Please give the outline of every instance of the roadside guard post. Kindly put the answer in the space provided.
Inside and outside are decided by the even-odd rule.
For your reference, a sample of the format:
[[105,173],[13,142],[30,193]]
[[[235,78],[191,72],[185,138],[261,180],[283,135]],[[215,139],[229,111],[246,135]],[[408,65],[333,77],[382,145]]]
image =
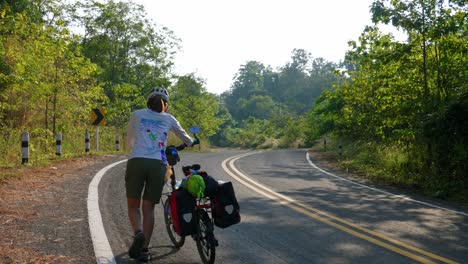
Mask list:
[[116,135],[116,142],[115,140],[116,146],[116,151],[120,151],[120,136],[118,135]]
[[61,133],[57,133],[56,136],[56,154],[57,156],[61,156],[62,152],[62,135]]
[[22,133],[22,139],[21,143],[22,151],[22,164],[28,163],[29,159],[29,133],[25,131],[25,132]]
[[342,146],[342,141],[343,140],[339,139],[339,156],[342,156],[343,147]]
[[85,152],[89,152],[90,150],[90,135],[89,131],[86,131],[85,134]]

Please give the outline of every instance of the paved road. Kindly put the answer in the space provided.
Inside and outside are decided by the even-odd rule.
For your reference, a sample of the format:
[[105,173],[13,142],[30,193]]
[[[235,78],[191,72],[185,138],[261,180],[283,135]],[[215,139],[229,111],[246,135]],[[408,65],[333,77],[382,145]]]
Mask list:
[[[216,229],[215,233],[220,243],[217,249],[216,263],[346,263],[468,263],[468,216],[377,191],[326,174],[311,166],[304,150],[280,150],[250,154],[245,151],[231,151],[215,153],[182,153],[182,164],[200,163],[211,175],[220,180],[232,180],[241,208],[242,223],[226,229]],[[127,258],[127,250],[131,240],[131,232],[127,218],[123,178],[125,162],[108,171],[99,186],[100,206],[107,235],[117,262],[122,263],[135,263]],[[200,263],[195,244],[190,238],[178,252],[173,248],[163,225],[162,208],[159,204],[156,211],[157,222],[150,250],[157,259],[152,263]],[[413,197],[419,201],[454,210],[460,210],[438,201],[433,201],[420,197]],[[399,191],[385,189],[394,193]],[[236,155],[251,154],[246,156]]]

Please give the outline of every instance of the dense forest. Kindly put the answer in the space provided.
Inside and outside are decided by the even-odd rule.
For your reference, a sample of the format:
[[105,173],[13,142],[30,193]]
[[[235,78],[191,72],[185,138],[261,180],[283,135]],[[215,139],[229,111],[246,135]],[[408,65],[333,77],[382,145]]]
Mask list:
[[[344,146],[340,161],[342,165],[380,180],[418,188],[433,196],[468,201],[468,29],[467,4],[462,0],[420,0],[375,0],[370,8],[373,24],[364,28],[362,34],[349,42],[349,48],[339,63],[313,57],[306,49],[293,49],[289,63],[275,69],[258,61],[248,61],[240,65],[229,90],[220,95],[208,93],[203,79],[193,74],[181,76],[173,73],[174,56],[179,50],[180,41],[171,30],[157,24],[157,18],[149,19],[143,7],[128,1],[2,0],[0,10],[0,167],[16,167],[20,159],[20,134],[28,130],[31,138],[31,163],[37,163],[53,157],[56,133],[63,133],[65,154],[78,155],[84,153],[83,134],[94,129],[89,122],[91,109],[101,107],[106,109],[106,126],[101,128],[102,142],[110,142],[105,150],[112,150],[115,134],[124,135],[130,112],[145,106],[145,97],[154,86],[166,87],[171,95],[170,111],[186,127],[200,125],[203,139],[215,146],[253,148],[310,147],[326,139],[336,152],[338,142]],[[385,24],[397,28],[407,36],[406,41],[398,41],[391,33],[383,33],[378,27]]]

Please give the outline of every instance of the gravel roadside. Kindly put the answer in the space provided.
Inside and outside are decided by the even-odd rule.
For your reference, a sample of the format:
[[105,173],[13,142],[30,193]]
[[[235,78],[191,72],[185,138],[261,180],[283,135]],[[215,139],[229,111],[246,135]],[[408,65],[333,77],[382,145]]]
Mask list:
[[125,155],[106,155],[102,156],[88,156],[58,161],[43,168],[29,168],[17,169],[17,176],[0,183],[0,263],[96,263],[88,225],[87,208],[88,185],[96,173],[108,164],[124,159]]

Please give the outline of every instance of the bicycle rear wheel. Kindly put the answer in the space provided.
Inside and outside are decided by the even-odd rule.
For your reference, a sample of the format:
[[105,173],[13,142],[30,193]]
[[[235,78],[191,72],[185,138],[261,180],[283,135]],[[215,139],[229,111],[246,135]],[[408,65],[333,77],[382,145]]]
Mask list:
[[198,219],[197,233],[195,239],[198,251],[202,260],[204,264],[213,264],[215,260],[216,249],[216,241],[214,235],[214,229],[213,224],[207,212],[202,209],[198,209],[199,218]]
[[166,228],[170,239],[174,245],[175,247],[179,248],[183,246],[185,241],[185,236],[181,236],[176,233],[173,223],[170,210],[171,206],[170,200],[168,197],[164,203],[163,210],[164,208],[164,216]]

